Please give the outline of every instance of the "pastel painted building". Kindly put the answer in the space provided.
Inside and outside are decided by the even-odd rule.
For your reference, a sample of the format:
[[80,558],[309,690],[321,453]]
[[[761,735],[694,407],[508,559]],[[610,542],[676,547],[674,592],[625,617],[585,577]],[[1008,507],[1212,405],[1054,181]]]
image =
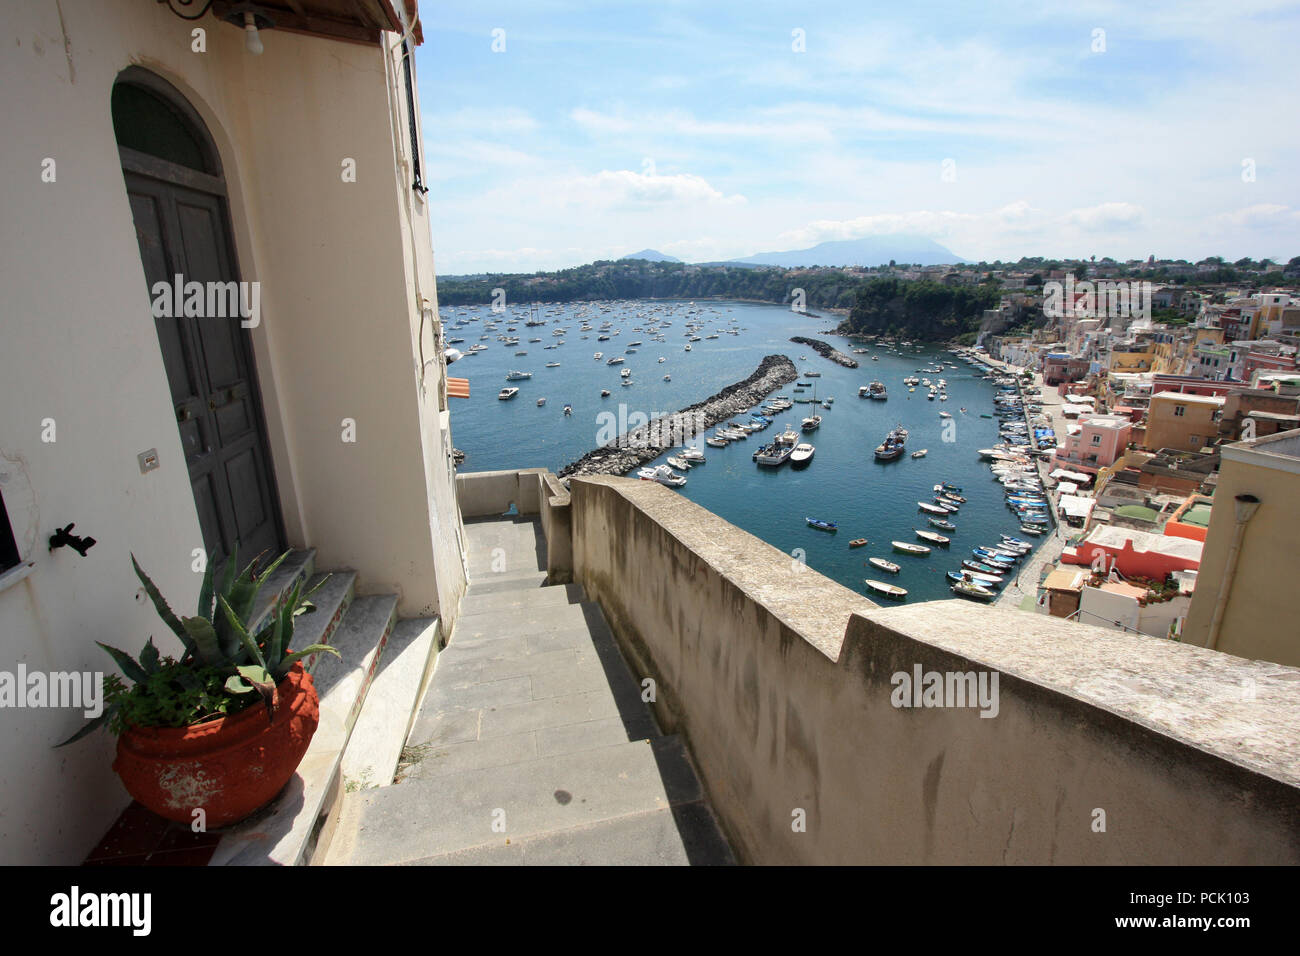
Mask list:
[[1107,415],[1088,414],[1080,416],[1077,429],[1073,427],[1063,443],[1057,446],[1054,462],[1055,466],[1084,471],[1093,474],[1114,464],[1125,452],[1132,432],[1133,424],[1129,417],[1118,415]]
[[1216,440],[1219,429],[1218,423],[1225,399],[1221,397],[1174,392],[1159,392],[1151,398],[1144,439],[1145,447],[1152,451],[1166,448],[1190,451],[1198,451]]

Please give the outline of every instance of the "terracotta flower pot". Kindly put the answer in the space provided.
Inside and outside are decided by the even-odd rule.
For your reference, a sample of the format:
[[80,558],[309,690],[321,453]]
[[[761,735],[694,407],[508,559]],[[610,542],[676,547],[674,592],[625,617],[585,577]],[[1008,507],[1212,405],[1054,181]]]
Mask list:
[[298,662],[277,687],[274,717],[269,723],[266,708],[259,702],[233,715],[184,728],[131,727],[119,736],[114,767],[132,797],[151,811],[167,819],[188,824],[194,821],[194,809],[203,809],[207,828],[221,827],[243,819],[273,799],[291,779],[319,724],[319,701],[311,677]]

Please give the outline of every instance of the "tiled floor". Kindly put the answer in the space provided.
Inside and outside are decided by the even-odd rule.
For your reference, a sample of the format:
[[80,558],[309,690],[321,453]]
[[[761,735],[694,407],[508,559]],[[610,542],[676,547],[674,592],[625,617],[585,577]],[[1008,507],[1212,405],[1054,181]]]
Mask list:
[[164,820],[133,801],[83,862],[88,866],[124,865],[129,866],[206,866],[221,838],[218,833],[195,833],[186,825]]

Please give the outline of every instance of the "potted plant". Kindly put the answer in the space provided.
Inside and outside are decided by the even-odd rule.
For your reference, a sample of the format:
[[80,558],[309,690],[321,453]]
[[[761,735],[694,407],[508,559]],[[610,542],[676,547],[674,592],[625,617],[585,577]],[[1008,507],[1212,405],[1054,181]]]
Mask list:
[[294,651],[290,650],[297,616],[315,610],[299,582],[274,604],[266,620],[251,634],[250,623],[262,584],[288,556],[287,552],[258,574],[256,558],[237,575],[236,553],[231,555],[219,585],[214,589],[212,564],[205,573],[196,616],[178,617],[132,555],[133,566],[160,617],[185,647],[180,658],[163,656],[150,638],[137,658],[100,642],[131,684],[112,674],[104,679],[105,711],[60,746],[71,743],[104,724],[119,736],[114,767],[132,797],[159,816],[191,824],[201,809],[205,827],[218,827],[239,821],[267,803],[288,783],[304,755],[319,722],[319,700],[311,676],[304,671],[303,659],[321,652],[339,656],[335,648],[319,643]]

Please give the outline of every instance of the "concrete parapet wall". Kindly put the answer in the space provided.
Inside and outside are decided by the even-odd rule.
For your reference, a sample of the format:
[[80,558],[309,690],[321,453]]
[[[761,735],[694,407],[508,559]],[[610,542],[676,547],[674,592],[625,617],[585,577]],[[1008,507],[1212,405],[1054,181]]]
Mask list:
[[544,468],[462,473],[456,475],[457,498],[463,519],[505,514],[514,505],[520,515],[539,514],[539,478],[547,472]]
[[[719,819],[740,858],[753,863],[1034,863],[1300,863],[1300,671],[1161,640],[955,600],[881,609],[675,493],[652,483],[600,476],[572,481],[573,578],[600,604],[638,679],[655,679],[656,714],[666,731],[684,734]],[[997,675],[996,716],[982,717],[978,707],[895,707],[895,674],[910,674],[928,671]]]

